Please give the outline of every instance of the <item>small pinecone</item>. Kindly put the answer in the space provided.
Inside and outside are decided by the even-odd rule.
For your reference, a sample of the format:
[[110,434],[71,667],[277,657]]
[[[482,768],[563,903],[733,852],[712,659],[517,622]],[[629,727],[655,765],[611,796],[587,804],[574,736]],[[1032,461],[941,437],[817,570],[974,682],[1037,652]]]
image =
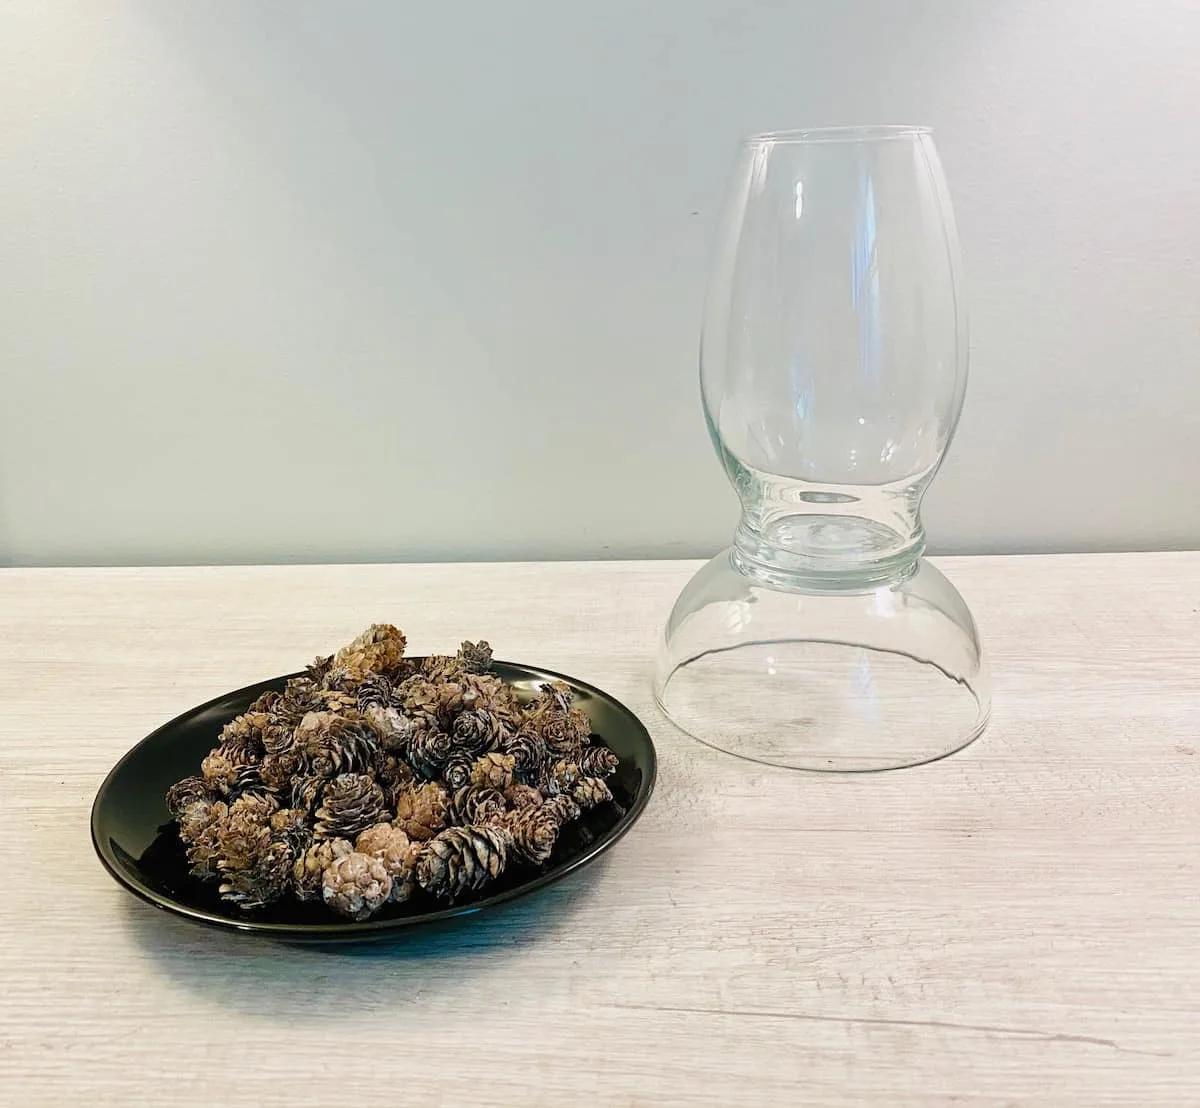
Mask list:
[[322,710],[338,715],[344,716],[358,711],[357,697],[353,691],[345,691],[341,689],[327,689],[320,694]]
[[531,779],[539,779],[547,761],[547,750],[545,742],[536,730],[526,727],[514,734],[510,734],[502,749],[514,758],[514,770],[522,776]]
[[483,708],[469,708],[460,712],[455,718],[453,728],[454,735],[461,749],[468,752],[481,753],[496,749],[502,745],[507,737],[507,732],[502,720],[495,714]]
[[416,728],[413,722],[398,712],[395,708],[389,706],[369,705],[364,712],[364,720],[375,732],[382,749],[391,752],[403,752],[414,735]]
[[484,755],[475,762],[471,770],[470,783],[479,787],[488,787],[502,791],[512,784],[515,759],[512,755],[493,752]]
[[481,674],[486,673],[491,669],[492,661],[492,649],[489,643],[483,639],[476,643],[465,641],[461,644],[456,656],[459,667],[464,673]]
[[385,799],[383,791],[370,775],[347,773],[335,777],[325,788],[314,826],[315,837],[322,839],[352,838],[366,828],[383,820],[385,813]]
[[591,731],[590,719],[581,709],[572,708],[564,714],[548,713],[537,718],[540,733],[552,755],[562,756],[574,756],[582,746],[587,744]]
[[370,707],[387,708],[391,704],[392,686],[389,680],[379,673],[370,673],[359,685],[356,690],[356,698],[358,710],[365,714]]
[[495,788],[469,785],[456,791],[453,798],[453,808],[454,822],[463,825],[484,824],[507,811],[503,794]]
[[271,789],[263,779],[261,775],[261,764],[244,766],[238,772],[233,782],[228,789],[228,795],[231,801],[248,795],[270,796]]
[[418,721],[418,726],[408,744],[406,752],[410,763],[416,771],[424,777],[430,779],[438,777],[442,768],[447,762],[453,751],[453,741],[450,735],[438,728],[434,721],[427,718]]
[[353,850],[353,846],[347,839],[316,841],[301,855],[297,855],[293,869],[293,878],[296,897],[302,901],[309,901],[321,898],[323,872],[336,859],[350,854]]
[[352,670],[358,670],[365,674],[372,672],[391,676],[396,669],[402,666],[406,640],[404,633],[391,624],[373,624],[351,642],[336,653],[333,660],[335,665],[341,664]]
[[449,789],[456,790],[470,783],[474,761],[469,755],[459,754],[453,754],[442,769],[442,780]]
[[327,781],[325,777],[315,774],[299,774],[291,779],[290,792],[290,806],[311,812],[317,808],[321,801]]
[[312,843],[313,834],[308,811],[291,807],[277,810],[270,818],[270,827],[273,835],[288,843],[294,855],[298,857],[303,855]]
[[312,772],[328,777],[340,773],[362,773],[369,767],[380,744],[376,735],[354,709],[353,715],[340,715],[330,712],[314,712],[305,716],[296,730],[297,748],[304,756]]
[[597,745],[586,747],[580,751],[577,761],[581,772],[584,776],[591,777],[606,778],[615,773],[619,765],[619,760],[615,753],[606,747]]
[[231,825],[241,823],[267,826],[279,807],[278,801],[266,793],[248,793],[229,804],[228,814]]
[[321,683],[334,662],[334,655],[318,656],[306,668],[306,675],[309,680],[317,684]]
[[571,822],[579,818],[581,814],[580,805],[570,796],[563,794],[547,799],[543,805],[543,809],[554,814],[560,824]]
[[339,914],[356,921],[365,920],[387,903],[392,891],[392,881],[382,860],[367,854],[353,852],[332,862],[324,872],[322,880],[322,894],[325,904]]
[[225,745],[214,748],[201,762],[201,770],[204,781],[212,791],[227,794],[236,783],[240,771],[250,764],[249,756],[244,749],[236,745]]
[[453,901],[465,894],[479,891],[490,881],[498,877],[505,867],[510,839],[504,830],[491,827],[452,827],[442,832],[428,843],[417,866],[417,879],[422,888],[434,896]]
[[264,729],[262,739],[264,751],[264,758],[287,754],[294,749],[296,738],[296,726],[289,722],[273,722]]
[[272,714],[281,697],[281,693],[274,690],[268,690],[255,699],[247,709],[247,713],[261,713]]
[[514,783],[505,790],[504,796],[509,807],[515,811],[531,807],[537,807],[542,805],[544,799],[542,793],[532,786],[518,783]]
[[262,755],[262,732],[272,722],[270,716],[264,713],[253,713],[247,712],[237,717],[222,729],[218,742],[218,747],[226,747],[231,750],[237,749],[244,753],[247,761],[252,761]]
[[293,749],[285,753],[267,755],[257,768],[260,777],[265,786],[286,795],[291,795],[294,780],[299,776],[303,776],[304,761],[302,756]]
[[319,690],[316,682],[308,678],[291,678],[286,684],[284,692],[274,706],[274,715],[277,722],[297,725],[308,712],[317,710],[320,705]]
[[222,865],[223,880],[219,888],[221,897],[236,904],[243,910],[251,910],[280,899],[291,887],[296,854],[285,838],[270,840],[263,849],[257,852],[248,866],[228,870]]
[[422,660],[420,668],[422,676],[428,681],[436,684],[445,681],[453,680],[462,675],[464,671],[458,656],[442,655],[430,655]]
[[551,796],[563,793],[570,794],[582,776],[579,765],[573,761],[559,760],[550,769],[548,779],[548,790]]
[[444,787],[435,782],[429,782],[401,793],[397,800],[395,825],[415,841],[424,841],[432,838],[446,825],[449,815],[449,798]]
[[[197,840],[214,819],[214,812],[219,805],[207,797],[194,800],[178,810],[176,817],[181,838],[187,845]],[[226,806],[221,802],[217,814],[224,818]]]
[[514,853],[517,857],[536,865],[544,864],[551,856],[561,823],[554,812],[540,807],[527,807],[518,811],[509,813],[504,824],[512,839]]
[[192,874],[202,878],[216,876],[219,872],[220,845],[221,835],[227,821],[228,809],[226,803],[218,801],[209,805],[205,803],[204,810],[193,804],[184,812],[180,822],[180,833],[187,845],[187,854]]
[[271,832],[268,824],[245,818],[236,817],[231,806],[229,815],[220,830],[218,837],[219,858],[218,867],[225,880],[233,873],[252,870],[258,857],[265,852],[271,840]]
[[613,800],[612,794],[606,782],[602,778],[584,776],[580,779],[573,789],[571,795],[584,811]]
[[205,780],[197,775],[183,779],[175,784],[167,791],[165,798],[167,809],[176,820],[184,809],[199,801],[213,801],[213,794]]
[[415,777],[414,771],[401,757],[379,750],[373,759],[372,768],[375,778],[384,792],[388,807],[394,810],[396,801],[400,793],[406,790],[413,784]]
[[378,858],[382,861],[392,882],[390,902],[399,903],[408,899],[416,888],[415,868],[421,852],[420,846],[412,842],[402,830],[387,823],[380,823],[364,831],[357,840],[355,850]]

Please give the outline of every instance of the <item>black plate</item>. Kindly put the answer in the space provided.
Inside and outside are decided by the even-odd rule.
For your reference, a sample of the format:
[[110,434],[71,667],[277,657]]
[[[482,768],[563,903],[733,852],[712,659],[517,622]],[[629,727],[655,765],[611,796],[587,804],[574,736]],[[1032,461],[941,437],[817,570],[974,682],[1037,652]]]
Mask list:
[[583,867],[613,845],[640,816],[652,792],[656,774],[656,754],[648,732],[633,713],[601,690],[561,674],[512,663],[495,662],[492,672],[514,686],[522,700],[532,696],[540,684],[559,679],[571,686],[576,704],[588,713],[594,733],[621,759],[619,768],[609,783],[616,803],[603,805],[564,827],[549,862],[541,868],[513,866],[480,897],[448,906],[419,893],[402,905],[390,906],[363,923],[338,920],[321,904],[282,903],[247,913],[221,900],[214,885],[191,877],[182,844],[164,801],[165,791],[177,780],[195,773],[223,726],[241,713],[265,690],[281,689],[290,674],[226,694],[187,712],[159,728],[126,754],[105,779],[94,802],[91,823],[93,844],[104,866],[121,885],[152,905],[207,925],[297,942],[336,942],[384,939],[404,929],[474,913],[540,889]]

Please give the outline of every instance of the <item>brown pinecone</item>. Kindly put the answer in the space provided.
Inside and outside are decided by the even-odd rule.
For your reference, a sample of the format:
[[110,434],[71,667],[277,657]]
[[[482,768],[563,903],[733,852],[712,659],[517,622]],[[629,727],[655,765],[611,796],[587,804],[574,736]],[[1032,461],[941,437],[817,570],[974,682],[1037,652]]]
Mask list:
[[261,776],[261,765],[250,765],[240,768],[228,791],[228,797],[231,802],[244,796],[251,795],[257,795],[267,797],[271,796],[271,790]]
[[302,856],[312,843],[313,835],[309,814],[306,810],[294,808],[285,808],[277,811],[271,816],[270,827],[273,835],[288,843],[295,856]]
[[548,777],[548,790],[550,795],[557,795],[561,793],[571,793],[576,784],[583,775],[578,764],[573,761],[560,760],[551,766]]
[[334,662],[334,655],[328,655],[326,656],[317,656],[306,668],[306,677],[311,681],[318,684],[322,681]]
[[469,708],[486,710],[499,718],[507,730],[515,730],[519,724],[522,710],[520,702],[511,686],[492,674],[479,674],[465,673],[456,680],[462,691],[464,705]]
[[229,804],[228,815],[231,825],[249,824],[267,826],[279,807],[278,801],[273,797],[264,793],[248,793]]
[[208,801],[210,804],[215,797],[205,780],[197,775],[183,779],[171,786],[165,797],[166,806],[172,817],[178,819],[180,813],[186,808],[198,801]]
[[271,724],[272,720],[268,714],[247,712],[237,717],[222,728],[217,746],[241,750],[246,756],[245,761],[253,761],[262,755],[262,734],[265,728]]
[[302,677],[288,680],[283,693],[275,705],[273,714],[276,722],[297,725],[308,712],[317,710],[320,705],[319,690],[317,684],[311,679]]
[[236,783],[240,771],[252,763],[248,754],[244,748],[235,744],[215,747],[201,762],[201,772],[206,783],[212,791],[227,794]]
[[289,722],[274,721],[265,728],[262,735],[264,758],[286,754],[292,751],[295,745],[296,725]]
[[547,748],[540,734],[534,728],[526,727],[514,734],[510,734],[503,746],[503,751],[514,757],[514,767],[516,772],[527,779],[539,779],[545,767],[547,759]]
[[512,755],[493,752],[484,755],[475,761],[471,771],[470,783],[479,787],[487,787],[504,791],[513,781],[515,759]]
[[456,679],[464,673],[462,665],[458,656],[443,655],[429,655],[421,661],[420,672],[426,680],[435,684]]
[[536,807],[542,805],[544,798],[542,794],[538,789],[526,784],[514,783],[505,790],[504,796],[509,807],[515,811],[530,807]]
[[597,745],[583,748],[578,755],[577,761],[581,772],[584,776],[591,777],[606,778],[614,774],[619,765],[619,758],[607,747]]
[[462,825],[484,824],[506,811],[506,805],[503,794],[495,788],[469,785],[455,791],[452,810],[455,823]]
[[573,821],[580,817],[581,811],[579,804],[569,795],[563,794],[549,798],[545,801],[542,808],[554,814],[561,824]]
[[491,669],[493,653],[490,644],[483,639],[475,643],[464,641],[457,652],[456,659],[461,670],[466,673],[481,674],[486,673]]
[[258,856],[265,852],[271,840],[269,824],[245,816],[235,817],[232,805],[230,811],[217,836],[218,854],[218,869],[226,880],[230,874],[240,871],[253,869]]
[[365,714],[370,707],[385,708],[390,707],[392,691],[392,684],[384,675],[377,673],[369,673],[357,687],[355,694],[358,710]]
[[576,783],[571,794],[574,800],[585,810],[590,809],[612,800],[612,794],[606,782],[600,778],[584,776]]
[[573,700],[573,694],[569,686],[561,680],[552,681],[541,685],[537,696],[531,704],[530,709],[535,712],[549,712],[554,714],[563,715],[571,708]]
[[427,782],[400,794],[397,800],[395,826],[404,831],[411,840],[422,841],[430,839],[446,826],[449,814],[449,798],[444,787],[435,782]]
[[401,792],[407,790],[415,780],[414,770],[401,757],[380,750],[374,757],[372,768],[375,778],[384,792],[388,808],[394,810],[397,798]]
[[365,721],[375,732],[381,748],[386,751],[400,753],[405,750],[416,730],[414,723],[391,706],[381,706],[372,704],[367,707],[364,714]]
[[591,733],[590,719],[581,709],[571,708],[566,714],[548,713],[537,718],[537,725],[551,755],[564,756],[575,756],[581,747],[587,744]]
[[380,747],[375,733],[356,711],[342,715],[329,712],[314,712],[305,716],[296,730],[296,748],[304,757],[311,772],[328,777],[341,773],[363,773],[371,764],[375,753]]
[[440,833],[428,843],[417,865],[417,879],[422,888],[434,896],[453,901],[466,894],[476,892],[500,875],[505,867],[510,839],[504,830],[492,827],[452,827]]
[[425,778],[432,779],[437,778],[453,751],[453,741],[451,736],[437,726],[436,722],[429,717],[422,716],[413,721],[418,725],[407,745],[406,753],[408,760],[415,770]]
[[470,783],[471,774],[474,764],[474,760],[469,754],[455,753],[448,760],[442,771],[442,779],[447,788],[454,791]]
[[303,854],[297,855],[293,868],[293,878],[296,897],[302,901],[310,901],[320,898],[324,870],[336,859],[350,854],[353,850],[353,845],[346,839],[318,841],[312,844]]
[[255,853],[248,865],[230,869],[222,862],[222,881],[218,890],[223,899],[234,903],[244,910],[251,910],[280,899],[291,887],[295,855],[293,849],[285,839],[280,838],[267,841],[263,849]]
[[406,640],[402,631],[390,624],[373,624],[351,642],[336,653],[333,662],[361,672],[363,676],[371,672],[392,676],[395,670],[402,666]]
[[410,840],[404,831],[387,823],[380,823],[364,831],[357,840],[354,850],[379,858],[382,862],[392,882],[390,902],[399,903],[408,899],[416,887],[415,868],[421,852],[421,847]]
[[267,754],[257,768],[260,777],[265,786],[287,796],[291,795],[296,777],[304,775],[304,759],[296,750],[276,755]]
[[453,732],[459,746],[462,750],[479,754],[499,748],[507,737],[508,732],[499,716],[483,708],[468,708],[458,713],[454,720]]
[[216,817],[224,818],[227,812],[224,802],[216,802],[207,797],[190,802],[178,810],[176,817],[181,838],[187,845],[197,840]]
[[513,849],[517,857],[536,865],[544,864],[550,857],[559,832],[560,821],[554,812],[541,807],[527,807],[518,811],[510,812],[503,823],[512,838]]
[[357,697],[354,692],[349,692],[338,689],[327,690],[326,689],[320,695],[322,710],[339,715],[344,715],[358,711]]
[[290,793],[290,807],[299,808],[310,812],[315,811],[320,804],[327,781],[323,775],[301,773],[291,778]]
[[355,773],[343,773],[334,778],[325,788],[314,825],[314,836],[321,839],[352,838],[367,827],[383,820],[385,813],[385,799],[382,789],[370,775]]
[[381,859],[358,852],[353,852],[333,861],[324,872],[322,880],[322,896],[327,906],[339,914],[356,921],[365,920],[387,903],[392,891],[392,881]]
[[248,714],[260,712],[271,714],[281,698],[281,693],[274,690],[268,690],[255,699],[247,709]]

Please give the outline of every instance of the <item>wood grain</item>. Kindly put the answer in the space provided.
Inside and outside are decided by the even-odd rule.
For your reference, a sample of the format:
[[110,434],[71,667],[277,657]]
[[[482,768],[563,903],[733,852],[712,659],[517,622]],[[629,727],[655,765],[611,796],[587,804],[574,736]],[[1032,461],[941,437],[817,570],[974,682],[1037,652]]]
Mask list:
[[[689,741],[664,722],[649,698],[649,666],[659,625],[695,563],[28,570],[0,572],[0,691],[4,712],[0,760],[0,873],[0,1104],[328,1104],[1151,1105],[1200,1104],[1200,900],[1196,897],[1200,758],[1200,553],[947,559],[940,562],[972,604],[992,657],[994,722],[974,747],[929,767],[866,777],[816,777],[739,762]],[[659,788],[642,822],[603,862],[541,896],[456,927],[378,948],[343,952],[287,948],[196,929],[139,903],[110,881],[91,853],[87,820],[94,791],[120,754],[163,720],[224,690],[289,670],[381,618],[405,627],[415,652],[450,648],[465,636],[487,635],[500,656],[567,671],[610,691],[646,719],[661,753]]]

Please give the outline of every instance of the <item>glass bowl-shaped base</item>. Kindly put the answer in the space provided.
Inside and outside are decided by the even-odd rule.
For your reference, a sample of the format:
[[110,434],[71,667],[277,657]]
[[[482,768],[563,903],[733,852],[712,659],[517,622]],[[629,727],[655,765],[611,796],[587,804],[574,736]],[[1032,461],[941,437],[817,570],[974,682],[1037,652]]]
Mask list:
[[655,680],[655,697],[670,719],[689,735],[717,749],[766,764],[816,771],[859,772],[911,766],[941,758],[969,744],[986,726],[991,702],[976,625],[959,593],[935,567],[921,560],[915,573],[899,582],[858,590],[792,588],[765,583],[742,572],[732,551],[725,551],[701,569],[679,596],[665,630]]

